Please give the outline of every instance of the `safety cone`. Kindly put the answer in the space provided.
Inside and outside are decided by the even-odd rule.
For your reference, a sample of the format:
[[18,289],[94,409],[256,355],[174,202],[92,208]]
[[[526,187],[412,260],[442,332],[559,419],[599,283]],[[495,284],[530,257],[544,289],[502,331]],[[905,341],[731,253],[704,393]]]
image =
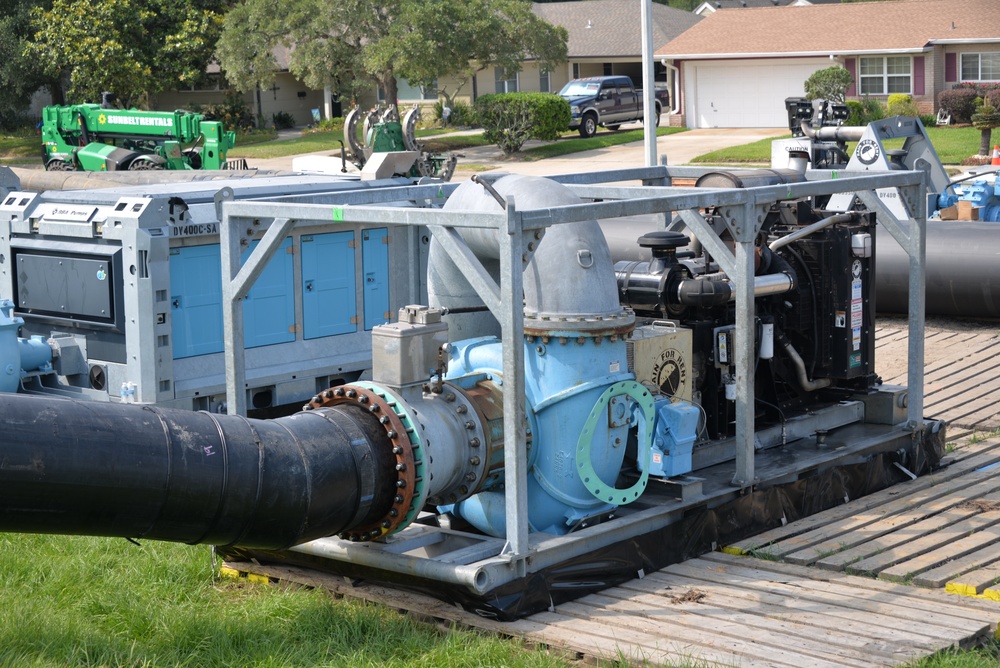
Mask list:
[[1000,145],[995,145],[992,154],[991,166],[1000,166]]

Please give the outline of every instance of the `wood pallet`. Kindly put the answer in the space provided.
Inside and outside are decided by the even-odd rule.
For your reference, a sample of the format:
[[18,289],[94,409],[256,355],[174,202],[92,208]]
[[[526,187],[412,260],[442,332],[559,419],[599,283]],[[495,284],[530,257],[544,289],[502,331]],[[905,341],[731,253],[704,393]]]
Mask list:
[[938,473],[906,482],[728,546],[726,551],[760,555],[790,563],[871,576],[887,581],[908,582],[920,587],[933,588],[1000,601],[1000,438],[996,437],[955,450],[950,464]]
[[234,563],[226,564],[231,571],[321,587],[340,595],[365,599],[428,617],[516,637],[578,657],[648,664],[706,663],[746,667],[802,667],[831,668],[899,665],[946,648],[971,646],[995,632],[1000,606],[993,611],[982,602],[891,583],[757,559],[712,553],[524,619],[505,623],[480,617],[433,598],[372,584],[352,584],[344,578],[291,567]]
[[[949,422],[949,437],[974,431],[987,432],[1000,428],[1000,404],[995,400],[1000,393],[1000,334],[996,325],[956,322],[941,322],[934,320],[927,322],[925,332],[925,415]],[[907,357],[908,331],[906,320],[879,317],[876,329],[876,371],[886,384],[907,385]]]

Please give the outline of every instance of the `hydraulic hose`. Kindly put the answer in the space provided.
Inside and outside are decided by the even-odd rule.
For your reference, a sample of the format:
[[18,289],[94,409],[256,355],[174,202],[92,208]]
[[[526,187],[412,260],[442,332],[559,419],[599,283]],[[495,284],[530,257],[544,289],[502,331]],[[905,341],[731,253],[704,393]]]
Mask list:
[[5,426],[0,446],[0,531],[109,536],[280,549],[375,522],[390,510],[396,490],[395,460],[384,427],[363,408],[349,405],[318,409],[275,420],[255,420],[233,416],[114,403],[110,404],[14,394],[0,394],[0,422]]

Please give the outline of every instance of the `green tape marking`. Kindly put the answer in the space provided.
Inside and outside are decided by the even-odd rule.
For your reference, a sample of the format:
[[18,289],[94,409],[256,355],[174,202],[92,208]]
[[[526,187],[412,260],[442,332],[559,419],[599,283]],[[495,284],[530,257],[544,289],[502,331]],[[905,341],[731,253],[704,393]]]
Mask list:
[[344,213],[342,207],[334,207],[332,211],[332,218],[334,222],[344,222]]

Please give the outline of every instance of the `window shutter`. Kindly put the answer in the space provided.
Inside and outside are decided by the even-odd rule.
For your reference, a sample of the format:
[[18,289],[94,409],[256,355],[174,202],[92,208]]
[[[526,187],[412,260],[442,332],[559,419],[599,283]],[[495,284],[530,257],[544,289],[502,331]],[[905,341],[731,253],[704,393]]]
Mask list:
[[846,96],[853,97],[857,95],[857,75],[856,58],[847,58],[845,61],[845,68],[851,76],[853,81],[846,91]]
[[945,53],[945,82],[955,82],[958,80],[957,73],[957,54],[953,53]]
[[914,71],[913,76],[913,88],[915,96],[921,96],[925,95],[925,56],[915,56],[913,59],[913,67]]

